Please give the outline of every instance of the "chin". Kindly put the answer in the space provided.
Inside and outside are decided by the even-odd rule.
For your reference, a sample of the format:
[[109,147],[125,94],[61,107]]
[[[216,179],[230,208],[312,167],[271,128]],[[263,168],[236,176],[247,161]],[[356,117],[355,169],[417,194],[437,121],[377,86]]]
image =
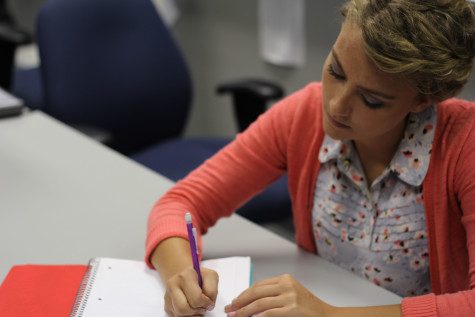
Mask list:
[[326,135],[330,136],[332,139],[337,140],[347,140],[351,139],[351,137],[348,132],[349,131],[343,131],[334,127],[329,123],[324,120],[323,125],[323,129]]

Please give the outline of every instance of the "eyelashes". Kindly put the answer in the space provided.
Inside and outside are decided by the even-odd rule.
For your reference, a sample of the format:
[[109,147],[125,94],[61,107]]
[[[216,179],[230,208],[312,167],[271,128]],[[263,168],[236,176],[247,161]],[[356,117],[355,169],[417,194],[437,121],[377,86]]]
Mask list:
[[[373,109],[378,109],[385,105],[384,104],[384,103],[375,99],[371,97],[369,97],[364,94],[360,94],[360,97],[365,105],[370,108]],[[345,76],[338,74],[334,69],[333,64],[330,63],[327,70],[329,74],[337,80],[342,81],[346,79]],[[372,101],[368,100],[370,99],[374,99]]]
[[334,71],[333,64],[329,64],[328,67],[328,73],[336,79],[339,80],[343,80],[346,78],[343,76],[338,74]]
[[384,104],[383,102],[378,101],[374,102],[370,102],[365,95],[362,94],[361,97],[366,106],[367,106],[372,109],[377,109],[381,108]]

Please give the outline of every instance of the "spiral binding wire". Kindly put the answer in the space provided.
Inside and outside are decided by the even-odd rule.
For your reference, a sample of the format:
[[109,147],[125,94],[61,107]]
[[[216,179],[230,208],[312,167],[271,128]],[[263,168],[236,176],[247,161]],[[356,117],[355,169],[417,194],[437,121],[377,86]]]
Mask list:
[[89,263],[88,267],[79,287],[76,296],[70,315],[70,317],[82,317],[88,301],[97,273],[100,262],[96,259],[92,259]]

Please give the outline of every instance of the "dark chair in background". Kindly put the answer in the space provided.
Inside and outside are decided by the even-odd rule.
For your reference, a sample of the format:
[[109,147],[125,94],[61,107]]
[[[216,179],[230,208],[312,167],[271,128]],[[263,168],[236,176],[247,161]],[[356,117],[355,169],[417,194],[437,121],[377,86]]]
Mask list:
[[15,51],[18,46],[30,43],[32,39],[29,33],[19,27],[15,19],[10,11],[6,0],[0,0],[0,87],[6,90],[10,90],[12,83],[12,74],[14,67],[14,59]]
[[[188,68],[179,49],[150,0],[49,0],[40,11],[37,23],[37,36],[41,65],[38,69],[16,74],[14,93],[24,99],[27,106],[29,102],[54,117],[104,142],[113,148],[175,181],[183,177],[230,141],[222,139],[186,139],[182,137],[192,100],[192,85]],[[283,97],[283,91],[278,85],[260,80],[245,80],[219,85],[218,92],[232,94],[241,131],[263,111],[268,101]],[[272,221],[290,216],[290,201],[285,176],[241,208],[238,212],[256,222]]]

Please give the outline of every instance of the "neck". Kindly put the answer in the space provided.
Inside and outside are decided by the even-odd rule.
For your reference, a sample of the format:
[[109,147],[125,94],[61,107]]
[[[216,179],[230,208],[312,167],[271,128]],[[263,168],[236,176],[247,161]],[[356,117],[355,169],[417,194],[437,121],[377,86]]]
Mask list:
[[367,180],[368,186],[371,186],[372,182],[376,179],[389,164],[394,156],[395,153],[403,136],[405,128],[405,120],[396,130],[392,130],[390,134],[381,136],[376,139],[360,140],[353,140],[354,145],[357,152]]

